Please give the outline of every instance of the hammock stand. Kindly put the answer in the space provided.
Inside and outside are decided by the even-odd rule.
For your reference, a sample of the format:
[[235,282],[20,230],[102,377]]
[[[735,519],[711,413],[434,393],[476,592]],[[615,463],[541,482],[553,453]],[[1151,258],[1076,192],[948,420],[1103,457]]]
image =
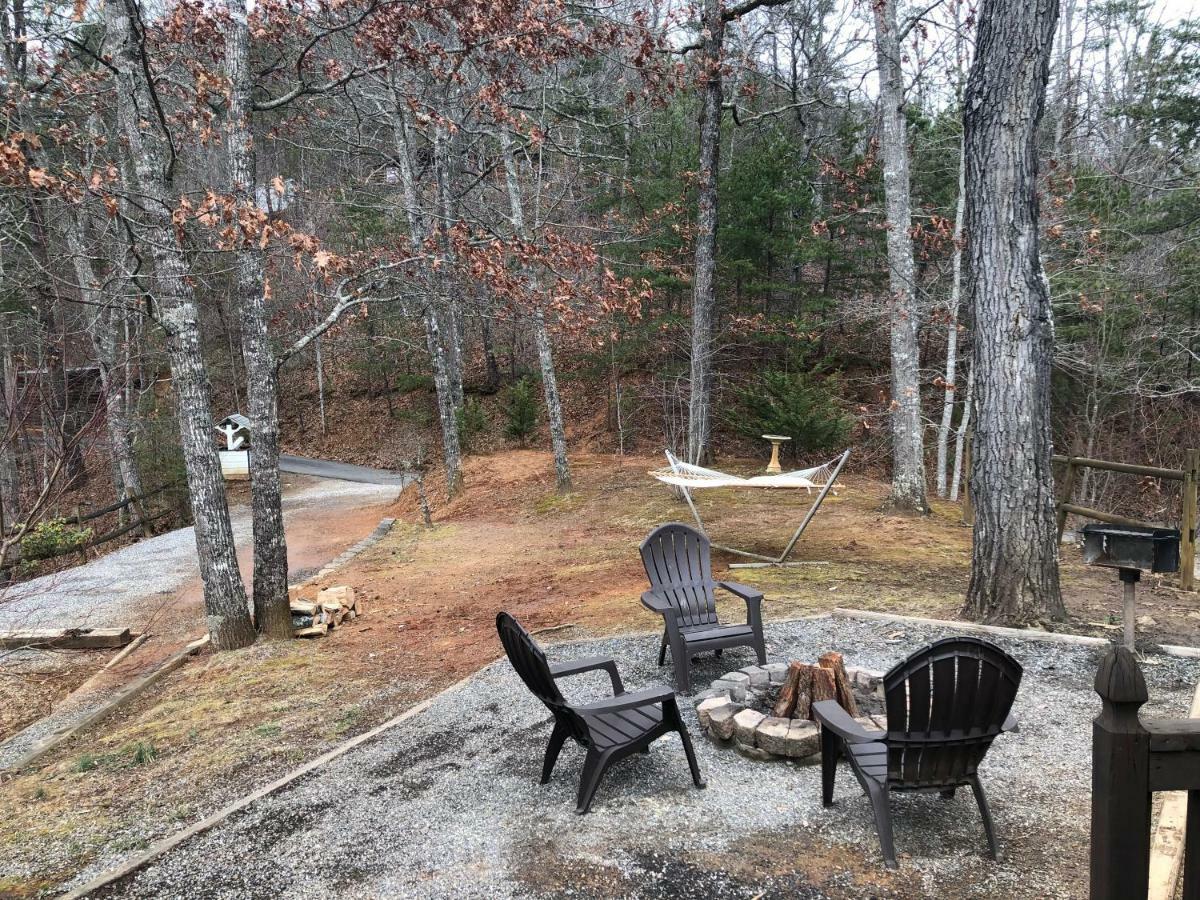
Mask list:
[[751,559],[757,562],[729,564],[731,568],[762,568],[774,566],[782,567],[818,564],[814,562],[789,562],[788,557],[832,488],[851,452],[848,448],[833,464],[823,485],[819,485],[811,479],[830,467],[831,463],[809,469],[775,475],[763,475],[745,479],[682,462],[669,451],[665,451],[669,468],[650,472],[656,479],[680,489],[700,530],[707,535],[707,531],[690,494],[690,489],[698,487],[748,487],[803,488],[810,490],[819,486],[819,493],[792,536],[777,558],[714,543],[713,547],[733,554]]

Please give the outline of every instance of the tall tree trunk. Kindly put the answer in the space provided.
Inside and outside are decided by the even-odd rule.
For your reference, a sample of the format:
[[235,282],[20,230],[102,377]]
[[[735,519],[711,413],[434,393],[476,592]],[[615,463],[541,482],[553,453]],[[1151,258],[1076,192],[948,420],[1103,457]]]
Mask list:
[[710,452],[711,427],[713,335],[716,306],[716,264],[718,216],[718,188],[723,91],[721,71],[725,22],[722,0],[704,0],[704,32],[700,58],[702,86],[699,125],[698,203],[694,257],[689,410],[687,456],[694,465],[708,460]]
[[938,430],[936,487],[938,496],[944,499],[947,495],[947,464],[949,440],[957,391],[957,357],[959,316],[961,297],[963,246],[962,235],[965,204],[965,158],[960,149],[958,192],[953,238],[954,244],[952,283],[947,309],[948,314],[945,374],[945,384],[942,415]]
[[919,301],[915,280],[911,224],[909,157],[900,44],[895,0],[878,0],[873,5],[880,87],[881,145],[887,226],[886,238],[890,288],[891,410],[893,465],[891,501],[897,509],[928,513],[925,481],[923,431],[920,397]]
[[114,0],[105,6],[107,33],[116,80],[118,122],[143,201],[141,228],[145,233],[152,252],[159,319],[164,330],[175,395],[209,631],[215,648],[222,651],[252,644],[256,637],[239,568],[216,446],[212,436],[213,420],[209,385],[200,341],[199,310],[193,295],[191,273],[171,212],[173,155],[163,121],[158,119],[140,29],[134,24],[135,0]]
[[968,366],[966,395],[963,402],[959,426],[956,433],[953,469],[949,498],[953,501],[958,502],[960,492],[965,450],[970,431],[970,421],[974,402],[975,372],[973,364]]
[[98,366],[102,393],[104,398],[107,429],[111,454],[119,476],[118,493],[121,500],[130,499],[134,514],[143,523],[142,532],[149,537],[150,531],[144,506],[140,498],[143,493],[143,486],[131,440],[131,428],[126,412],[123,387],[114,377],[117,366],[116,339],[117,311],[99,286],[100,282],[87,252],[86,223],[82,211],[76,211],[66,226],[67,242],[81,296],[88,308],[95,312],[91,332],[91,340]]
[[966,156],[966,232],[969,237],[967,287],[974,321],[975,418],[970,489],[975,511],[971,576],[964,614],[978,620],[1022,623],[1065,615],[1060,591],[1051,454],[1050,383],[1054,339],[1048,283],[1039,260],[1037,173],[1037,135],[1044,105],[1058,0],[984,0],[980,12],[976,51],[965,98],[964,141]]
[[[20,494],[20,475],[17,458],[17,441],[20,429],[20,413],[18,409],[17,377],[10,331],[10,321],[15,315],[11,313],[0,313],[0,542],[9,527],[19,521],[21,501]],[[5,274],[3,258],[4,242],[0,240],[0,287],[4,286]]]
[[[422,271],[432,298],[423,311],[427,346],[430,356],[441,429],[448,496],[453,497],[462,486],[462,456],[455,396],[461,393],[461,379],[456,393],[454,378],[448,367],[438,297],[440,277],[426,265]],[[430,231],[428,220],[419,204],[403,102],[394,84],[390,83],[392,104],[391,111],[394,150],[413,252],[418,252]]]
[[[438,279],[443,288],[441,295],[442,320],[445,327],[444,331],[447,371],[456,415],[464,406],[462,344],[460,321],[461,315],[448,271],[442,270]],[[441,240],[443,251],[448,261],[454,260],[454,253],[449,234],[449,229],[457,217],[452,198],[451,183],[449,138],[444,128],[438,128],[435,135],[434,148],[434,168],[437,185],[437,196],[442,219]]]
[[[535,299],[535,306],[533,316],[535,340],[542,378],[544,396],[555,464],[557,490],[565,493],[571,490],[571,478],[564,424],[550,337],[547,330],[544,311],[539,300]],[[498,133],[504,165],[514,233],[519,239],[527,242],[531,239],[524,213],[516,165],[507,131],[501,128]]]
[[[251,431],[250,464],[254,549],[253,587],[252,591],[256,629],[268,639],[290,639],[293,633],[288,596],[288,560],[282,508],[279,452],[278,367],[270,340],[266,303],[265,260],[256,235],[242,235],[234,255],[242,320],[242,348]],[[233,198],[245,209],[256,209],[256,169],[252,127],[250,119],[253,76],[250,66],[250,40],[247,0],[226,0],[229,22],[225,37],[225,65],[230,88],[224,123],[224,138]]]

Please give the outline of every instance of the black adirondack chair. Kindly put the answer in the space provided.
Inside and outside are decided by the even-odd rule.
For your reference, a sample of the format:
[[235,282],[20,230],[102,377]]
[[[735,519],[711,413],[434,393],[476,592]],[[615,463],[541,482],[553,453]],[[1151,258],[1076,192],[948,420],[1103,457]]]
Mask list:
[[[626,694],[613,658],[595,657],[559,663],[549,663],[541,649],[519,622],[506,612],[500,612],[496,620],[497,630],[510,662],[525,684],[553,714],[554,726],[544,758],[541,784],[548,783],[561,748],[568,737],[587,750],[578,790],[577,813],[588,812],[601,777],[611,764],[635,752],[649,752],[649,745],[658,738],[672,731],[679,733],[695,785],[705,787],[687,730],[680,716],[674,692],[666,686],[654,686]],[[610,677],[614,694],[613,698],[582,705],[571,705],[564,699],[557,686],[555,679],[593,670],[605,670]]]
[[[663,615],[665,624],[658,660],[660,666],[664,664],[667,648],[671,649],[676,688],[686,693],[691,693],[690,670],[691,654],[714,649],[719,656],[723,648],[739,646],[754,647],[760,664],[767,662],[761,615],[762,593],[754,588],[732,582],[713,580],[710,561],[711,543],[704,534],[684,524],[670,523],[657,527],[641,544],[640,554],[652,588],[641,596],[641,602],[647,609]],[[748,618],[745,624],[722,624],[717,617],[714,589],[719,587],[745,600]]]
[[969,785],[979,806],[992,858],[999,859],[994,826],[977,770],[996,736],[1018,727],[1010,712],[1023,672],[1019,663],[995,645],[974,637],[955,637],[934,642],[890,670],[884,677],[888,731],[866,730],[832,699],[814,704],[814,715],[821,727],[823,805],[832,806],[837,759],[843,751],[871,802],[886,866],[896,868],[889,801],[890,791],[939,792],[945,799],[953,798],[956,788]]

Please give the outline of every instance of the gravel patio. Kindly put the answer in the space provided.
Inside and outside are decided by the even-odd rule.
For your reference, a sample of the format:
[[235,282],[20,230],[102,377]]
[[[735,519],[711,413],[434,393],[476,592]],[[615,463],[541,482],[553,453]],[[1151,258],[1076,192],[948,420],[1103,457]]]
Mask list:
[[[758,898],[945,897],[1069,898],[1086,896],[1091,721],[1100,704],[1091,687],[1100,654],[1093,648],[1020,640],[996,640],[1026,667],[1015,709],[1021,731],[997,740],[982,770],[1006,858],[998,864],[989,859],[977,810],[968,791],[949,802],[928,795],[893,798],[899,871],[883,868],[868,803],[847,767],[840,769],[836,805],[827,811],[820,804],[819,765],[753,761],[707,740],[697,727],[691,702],[681,701],[709,787],[693,789],[679,740],[673,735],[610,770],[587,817],[573,813],[582,752],[568,743],[549,786],[537,784],[551,719],[503,660],[484,669],[464,687],[441,696],[424,712],[328,764],[321,772],[257,803],[106,890],[103,897],[401,897]],[[768,658],[813,660],[823,651],[840,650],[850,665],[884,670],[926,642],[954,632],[829,617],[767,624]],[[552,660],[606,653],[616,657],[629,690],[670,677],[654,665],[658,639],[640,636],[550,647]],[[1200,669],[1200,661],[1152,655],[1143,664],[1152,699],[1145,711],[1185,715]],[[754,662],[747,649],[704,658],[692,671],[700,690],[724,671]],[[606,676],[592,673],[563,680],[570,698],[591,698],[607,693]],[[116,860],[102,860],[75,882],[82,883]]]

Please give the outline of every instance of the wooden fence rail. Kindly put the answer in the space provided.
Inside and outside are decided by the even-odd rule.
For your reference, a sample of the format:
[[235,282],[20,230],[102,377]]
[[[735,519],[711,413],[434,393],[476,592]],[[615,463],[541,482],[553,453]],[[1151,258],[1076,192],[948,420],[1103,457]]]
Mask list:
[[1082,467],[1182,482],[1182,493],[1180,523],[1180,587],[1184,590],[1195,590],[1195,575],[1197,524],[1197,485],[1200,480],[1200,450],[1188,449],[1185,455],[1185,464],[1183,469],[1172,469],[1079,457],[1052,456],[1053,462],[1066,465],[1066,469],[1056,507],[1058,536],[1061,542],[1068,513],[1113,524],[1147,528],[1153,524],[1082,506],[1071,503],[1077,471]]

